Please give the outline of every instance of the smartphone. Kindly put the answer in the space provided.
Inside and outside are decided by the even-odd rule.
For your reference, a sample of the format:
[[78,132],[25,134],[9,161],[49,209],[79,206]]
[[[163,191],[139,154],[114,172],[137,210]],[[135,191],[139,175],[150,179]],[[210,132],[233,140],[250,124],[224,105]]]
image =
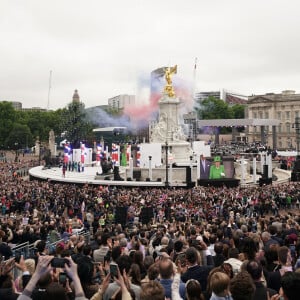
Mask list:
[[67,259],[63,258],[54,257],[51,261],[51,266],[57,268],[64,268],[65,266],[65,264],[69,264],[69,261]]
[[60,272],[59,275],[59,283],[61,284],[65,284],[66,282],[67,276],[65,272]]
[[115,263],[110,263],[110,272],[111,278],[118,277],[118,265]]

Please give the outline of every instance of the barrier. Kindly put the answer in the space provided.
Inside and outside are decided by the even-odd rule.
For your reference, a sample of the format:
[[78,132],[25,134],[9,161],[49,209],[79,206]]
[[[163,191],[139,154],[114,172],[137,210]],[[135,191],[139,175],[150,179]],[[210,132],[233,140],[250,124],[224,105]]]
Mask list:
[[28,258],[29,256],[29,242],[27,242],[20,244],[15,246],[15,247],[12,248],[12,252],[14,257],[17,255],[23,255],[24,258]]
[[[30,245],[28,241],[24,243],[20,244],[12,248],[12,252],[14,257],[21,255],[23,255],[23,258],[26,259],[34,256],[36,251],[35,246],[36,242],[31,244]],[[47,248],[49,254],[53,253],[56,249],[57,242],[58,243],[63,243],[66,241],[63,239],[61,239],[57,241],[52,243],[46,242],[46,250]],[[77,236],[83,236],[85,243],[88,244],[90,243],[90,236],[91,236],[90,232],[81,231],[76,233]]]

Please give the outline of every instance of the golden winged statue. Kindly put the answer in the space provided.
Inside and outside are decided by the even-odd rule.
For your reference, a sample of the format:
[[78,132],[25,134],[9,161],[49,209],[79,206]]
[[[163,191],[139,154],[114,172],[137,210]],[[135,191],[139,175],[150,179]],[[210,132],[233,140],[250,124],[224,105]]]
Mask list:
[[177,73],[177,65],[173,66],[175,67],[169,67],[165,68],[165,78],[167,83],[164,88],[164,93],[168,95],[170,97],[174,97],[175,95],[174,89],[172,85],[172,76]]

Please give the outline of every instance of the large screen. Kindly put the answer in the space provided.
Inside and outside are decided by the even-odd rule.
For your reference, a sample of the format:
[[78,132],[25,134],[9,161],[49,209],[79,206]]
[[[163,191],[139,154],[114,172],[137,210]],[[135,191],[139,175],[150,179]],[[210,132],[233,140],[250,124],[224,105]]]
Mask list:
[[[234,157],[232,156],[221,156],[221,164],[225,165],[224,166],[225,172],[225,178],[234,178],[235,173],[234,164]],[[212,166],[213,164],[213,157],[209,158],[207,158],[208,162],[209,160]]]

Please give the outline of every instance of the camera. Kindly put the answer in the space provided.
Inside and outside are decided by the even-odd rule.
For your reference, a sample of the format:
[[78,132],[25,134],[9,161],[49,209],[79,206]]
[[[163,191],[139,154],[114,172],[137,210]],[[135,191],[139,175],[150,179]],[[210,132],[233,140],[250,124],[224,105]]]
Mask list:
[[69,265],[69,261],[67,259],[63,258],[54,257],[51,261],[51,266],[55,268],[64,268],[66,263],[67,264]]

